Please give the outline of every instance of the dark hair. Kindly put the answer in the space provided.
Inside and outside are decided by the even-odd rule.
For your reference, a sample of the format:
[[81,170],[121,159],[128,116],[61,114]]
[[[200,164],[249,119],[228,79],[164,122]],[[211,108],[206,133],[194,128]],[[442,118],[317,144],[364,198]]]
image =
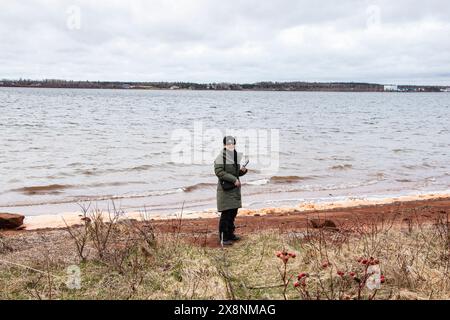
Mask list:
[[236,139],[234,137],[230,136],[227,136],[223,138],[223,144],[226,145],[227,140],[233,139],[233,144],[236,145]]

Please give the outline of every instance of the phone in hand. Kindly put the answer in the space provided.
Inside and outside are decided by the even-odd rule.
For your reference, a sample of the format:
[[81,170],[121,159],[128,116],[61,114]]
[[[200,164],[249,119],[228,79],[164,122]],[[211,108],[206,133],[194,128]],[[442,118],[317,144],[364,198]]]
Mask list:
[[245,163],[245,164],[241,167],[246,168],[247,164],[248,166],[249,160],[247,159]]

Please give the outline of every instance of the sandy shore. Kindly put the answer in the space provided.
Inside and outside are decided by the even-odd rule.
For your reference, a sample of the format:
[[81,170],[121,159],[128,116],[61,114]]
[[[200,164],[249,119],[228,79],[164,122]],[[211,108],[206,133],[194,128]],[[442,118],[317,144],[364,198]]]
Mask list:
[[[427,201],[432,202],[441,200],[450,199],[450,193],[441,192],[443,193],[434,193],[393,197],[388,197],[357,199],[348,199],[339,201],[321,202],[303,202],[293,207],[275,207],[259,209],[246,209],[244,208],[239,210],[239,217],[264,216],[276,216],[294,213],[326,212],[333,211],[338,209],[367,208],[369,213],[373,211],[377,211],[379,206],[400,203],[410,206],[419,201]],[[66,224],[71,226],[80,224],[82,216],[80,212],[68,212],[55,215],[26,216],[25,223],[26,230],[55,229],[67,227]],[[123,219],[131,219],[140,220],[144,219],[161,220],[163,221],[182,218],[187,220],[194,219],[209,219],[218,218],[218,213],[213,209],[200,212],[191,212],[187,211],[175,213],[170,215],[162,215],[155,213],[148,213],[144,215],[142,212],[129,212],[125,213],[120,217]],[[108,216],[105,212],[105,217],[107,220]]]

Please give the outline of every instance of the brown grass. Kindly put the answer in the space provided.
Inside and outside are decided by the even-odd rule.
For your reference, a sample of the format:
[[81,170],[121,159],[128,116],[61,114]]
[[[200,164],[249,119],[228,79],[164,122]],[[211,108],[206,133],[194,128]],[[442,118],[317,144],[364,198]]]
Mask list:
[[[64,230],[45,231],[0,238],[0,299],[450,299],[449,255],[449,220],[447,212],[436,216],[432,223],[426,223],[410,214],[408,220],[399,225],[388,219],[368,222],[356,221],[335,229],[266,230],[252,234],[230,248],[209,248],[191,244],[183,231],[182,218],[172,221],[172,232],[157,232],[144,212],[142,222],[118,219],[123,211],[112,206],[107,219],[96,209],[84,211],[84,223],[77,227],[68,227]],[[368,289],[367,284],[372,278],[364,259],[379,267],[385,279],[378,289]],[[67,286],[72,275],[69,271],[73,266],[80,269],[80,289]],[[295,254],[284,260],[276,256],[279,251]]]

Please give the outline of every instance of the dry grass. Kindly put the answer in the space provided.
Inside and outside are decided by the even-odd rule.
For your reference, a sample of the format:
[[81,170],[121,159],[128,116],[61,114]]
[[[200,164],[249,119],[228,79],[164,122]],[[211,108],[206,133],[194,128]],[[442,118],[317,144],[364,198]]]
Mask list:
[[[120,210],[113,208],[111,218],[105,221],[94,210],[82,226],[27,236],[0,238],[0,299],[450,299],[449,257],[449,232],[448,215],[439,216],[433,224],[422,224],[417,221],[409,221],[406,226],[396,226],[386,221],[369,225],[355,224],[339,230],[302,230],[296,233],[281,233],[277,231],[266,231],[248,236],[244,240],[230,248],[222,249],[203,248],[189,244],[183,240],[176,227],[174,233],[155,234],[150,222],[119,221]],[[367,264],[361,263],[361,258],[369,260],[376,261],[385,279],[378,290],[367,289]],[[80,289],[68,288],[67,283],[71,276],[67,268],[74,265],[80,269]],[[295,258],[291,257],[284,262],[275,254],[280,251],[295,253]],[[298,274],[305,273],[298,281]]]

